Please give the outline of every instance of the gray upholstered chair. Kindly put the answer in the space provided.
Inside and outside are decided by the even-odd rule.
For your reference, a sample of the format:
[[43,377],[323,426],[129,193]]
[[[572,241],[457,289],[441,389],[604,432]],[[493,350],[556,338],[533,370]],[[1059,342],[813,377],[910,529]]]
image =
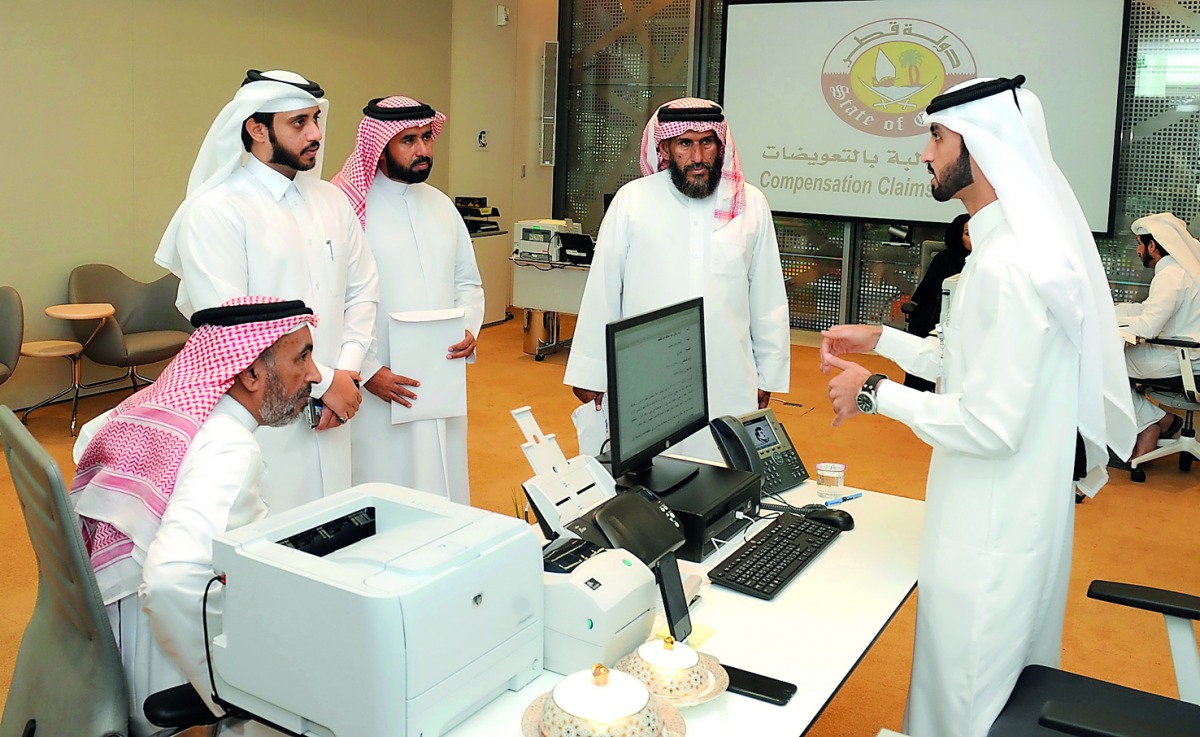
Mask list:
[[76,516],[67,499],[63,478],[56,463],[7,407],[0,407],[0,436],[38,564],[38,593],[34,611],[23,635],[0,727],[0,737],[75,735],[82,737],[124,735],[128,732],[129,699],[124,672],[113,633],[97,587]]
[[14,372],[20,355],[23,338],[23,309],[21,299],[16,290],[9,286],[2,286],[0,290],[0,384],[4,383]]
[[86,346],[85,355],[95,363],[127,369],[126,374],[118,379],[84,385],[88,388],[126,379],[137,389],[139,379],[149,384],[149,380],[137,372],[136,368],[172,358],[183,346],[191,332],[190,324],[179,312],[174,304],[179,282],[175,276],[169,274],[149,284],[134,280],[112,266],[100,264],[86,264],[75,268],[69,277],[68,298],[71,303],[108,303],[115,307],[115,316],[104,323],[93,339],[87,343],[96,326],[83,321],[72,322],[78,341]]
[[[60,735],[79,737],[124,737],[129,734],[130,699],[120,654],[98,589],[80,527],[57,464],[7,406],[0,406],[0,437],[38,565],[38,593],[33,613],[23,635],[0,725],[0,737],[50,737]],[[160,734],[174,733],[189,725],[209,725],[217,721],[189,685],[183,693],[173,689],[153,695],[146,701],[159,700],[157,713],[145,708],[151,722],[169,728]]]

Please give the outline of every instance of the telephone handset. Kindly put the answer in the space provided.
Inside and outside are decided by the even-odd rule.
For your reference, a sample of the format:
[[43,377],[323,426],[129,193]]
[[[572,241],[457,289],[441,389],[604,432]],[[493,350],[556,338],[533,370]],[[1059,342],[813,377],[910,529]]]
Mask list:
[[766,408],[735,417],[729,416],[718,417],[710,422],[710,429],[728,467],[739,470],[757,472],[762,475],[762,494],[778,493],[792,489],[807,479],[809,475],[786,430],[777,419],[772,409]]

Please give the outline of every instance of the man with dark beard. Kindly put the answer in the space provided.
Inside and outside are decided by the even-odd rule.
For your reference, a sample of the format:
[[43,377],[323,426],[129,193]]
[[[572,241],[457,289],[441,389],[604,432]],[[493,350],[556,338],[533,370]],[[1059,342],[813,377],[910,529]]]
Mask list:
[[332,183],[344,192],[365,228],[367,244],[377,264],[381,286],[374,341],[361,370],[366,390],[359,419],[353,425],[353,483],[389,482],[441,495],[464,504],[470,503],[465,416],[433,418],[393,423],[393,403],[410,409],[419,402],[420,378],[393,374],[390,365],[398,350],[390,344],[389,315],[398,312],[463,309],[465,324],[463,339],[445,348],[447,360],[473,360],[476,340],[483,319],[484,295],[471,241],[463,220],[448,197],[425,182],[433,168],[433,147],[447,116],[409,97],[393,96],[368,102],[357,131],[355,148]]
[[[927,109],[931,138],[921,158],[930,166],[932,194],[939,200],[958,199],[969,213],[972,248],[938,335],[924,339],[882,326],[840,325],[823,332],[821,369],[832,376],[828,389],[837,425],[861,413],[880,414],[905,424],[933,448],[927,482],[912,676],[903,733],[918,737],[984,737],[1005,704],[1022,669],[1030,663],[1058,667],[1071,559],[1076,488],[1093,495],[1106,481],[1107,446],[1126,454],[1134,441],[1133,410],[1114,326],[1116,320],[1106,275],[1079,203],[1051,156],[1041,102],[1016,79],[972,79],[933,99]],[[873,350],[926,379],[940,379],[938,394],[916,391],[842,357]]]
[[291,507],[350,486],[351,429],[340,427],[354,416],[362,400],[356,382],[371,339],[379,295],[374,261],[364,245],[360,225],[340,191],[320,179],[322,128],[328,105],[319,86],[289,71],[249,71],[238,92],[215,119],[202,145],[189,180],[187,200],[175,212],[154,259],[181,278],[177,305],[186,316],[238,296],[257,294],[304,300],[322,316],[321,327],[314,329],[314,358],[322,374],[311,394],[324,405],[315,433],[305,422],[261,431],[259,439],[267,467],[262,490],[268,503]]
[[[1200,341],[1200,243],[1189,233],[1187,224],[1172,213],[1165,212],[1145,216],[1134,221],[1130,228],[1137,238],[1137,253],[1145,267],[1154,271],[1147,298],[1143,302],[1117,304],[1116,309],[1126,332],[1138,338],[1182,338]],[[1132,394],[1139,433],[1132,457],[1136,458],[1155,450],[1160,437],[1170,437],[1182,428],[1183,420],[1177,415],[1167,413],[1136,389]],[[1125,347],[1126,366],[1130,377],[1136,379],[1180,377],[1180,370],[1175,351],[1168,347],[1141,342]],[[1191,349],[1192,370],[1200,374],[1200,349]]]
[[[256,441],[259,427],[280,427],[296,420],[320,374],[313,360],[312,328],[318,321],[303,302],[254,297],[232,300],[224,306],[197,312],[191,319],[197,329],[153,385],[136,393],[115,408],[85,425],[75,446],[76,473],[70,494],[83,526],[87,548],[129,681],[131,734],[138,737],[154,732],[141,711],[146,696],[189,681],[218,715],[221,711],[211,702],[200,603],[212,576],[212,537],[286,509],[265,505],[259,493],[264,461]],[[209,601],[209,620],[221,616],[221,589]]]
[[[711,415],[737,415],[767,406],[771,393],[787,391],[790,377],[790,344],[788,307],[770,206],[761,191],[745,181],[733,139],[721,107],[707,100],[686,98],[661,106],[644,129],[640,161],[643,177],[626,184],[617,193],[602,222],[591,269],[586,285],[564,380],[583,403],[594,403],[599,412],[606,388],[605,325],[609,322],[700,296],[704,298],[708,391]],[[706,429],[676,447],[680,453],[718,461],[722,459]]]

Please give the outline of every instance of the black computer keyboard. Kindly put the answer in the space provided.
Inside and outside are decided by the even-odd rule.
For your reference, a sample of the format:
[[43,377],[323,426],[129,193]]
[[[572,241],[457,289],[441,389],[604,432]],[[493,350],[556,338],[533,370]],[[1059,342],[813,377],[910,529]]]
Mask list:
[[711,582],[762,599],[772,599],[840,534],[839,529],[789,513],[782,513],[765,529],[743,544],[708,573]]

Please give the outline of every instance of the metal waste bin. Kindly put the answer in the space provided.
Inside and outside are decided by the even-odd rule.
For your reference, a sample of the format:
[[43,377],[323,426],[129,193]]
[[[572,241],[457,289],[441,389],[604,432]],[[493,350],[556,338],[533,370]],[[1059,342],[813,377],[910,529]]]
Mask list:
[[545,355],[556,352],[559,346],[559,317],[557,312],[532,309],[525,309],[524,314],[524,329],[523,350],[526,354],[533,355],[537,361],[544,360]]

